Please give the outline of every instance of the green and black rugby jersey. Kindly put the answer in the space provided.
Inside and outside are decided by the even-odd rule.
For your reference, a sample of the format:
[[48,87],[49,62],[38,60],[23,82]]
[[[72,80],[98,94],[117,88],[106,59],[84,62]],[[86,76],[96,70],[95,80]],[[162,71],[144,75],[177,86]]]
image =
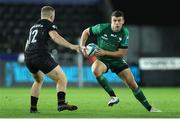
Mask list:
[[[120,48],[123,49],[127,49],[128,47],[128,45],[129,33],[127,28],[123,26],[119,32],[113,32],[111,28],[111,24],[110,23],[106,23],[104,24],[98,24],[94,26],[90,27],[90,35],[94,35],[96,37],[97,41],[97,45],[102,49],[109,51],[116,51]],[[105,56],[101,57],[98,57],[98,59],[111,60],[118,60],[118,59],[122,60],[122,58],[116,58]]]

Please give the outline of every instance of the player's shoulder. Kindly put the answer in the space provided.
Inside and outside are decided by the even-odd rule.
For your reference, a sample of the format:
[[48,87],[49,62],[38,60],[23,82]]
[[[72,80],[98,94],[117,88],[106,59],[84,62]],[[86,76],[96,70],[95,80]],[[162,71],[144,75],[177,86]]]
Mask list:
[[98,28],[101,32],[109,28],[111,28],[110,25],[110,23],[99,23],[101,24],[97,24],[96,26],[97,30]]
[[54,29],[58,29],[56,25],[52,22],[48,20],[44,19],[43,19],[38,22],[44,25],[44,28],[47,28],[52,27]]
[[125,26],[123,26],[122,29],[123,34],[124,34],[128,35],[129,33],[129,31],[127,27]]
[[37,28],[44,27],[44,24],[40,21],[42,20],[39,20],[37,21],[33,24],[32,25],[30,29],[33,30],[31,29]]
[[100,23],[102,24],[98,24],[100,28],[105,29],[109,27],[110,27],[111,24],[109,23]]
[[50,21],[45,19],[42,19],[37,22],[40,23],[44,25],[54,25],[54,23]]
[[123,26],[122,29],[124,32],[128,32],[128,28],[125,26]]

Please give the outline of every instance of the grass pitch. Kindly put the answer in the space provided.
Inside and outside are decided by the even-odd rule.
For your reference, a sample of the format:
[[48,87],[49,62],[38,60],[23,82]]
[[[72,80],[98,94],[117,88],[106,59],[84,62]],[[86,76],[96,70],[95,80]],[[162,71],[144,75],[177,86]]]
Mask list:
[[34,114],[29,114],[30,98],[30,87],[26,88],[0,88],[0,118],[176,118],[180,118],[180,88],[142,88],[143,91],[150,103],[154,106],[164,111],[160,113],[153,113],[147,112],[143,106],[136,100],[131,91],[127,88],[114,88],[117,95],[120,99],[120,103],[112,107],[108,107],[107,104],[109,97],[102,88],[67,88],[67,99],[70,104],[74,104],[78,106],[78,110],[72,112],[68,111],[58,112],[57,109],[57,100],[55,88],[42,88],[40,97],[38,105],[40,113]]

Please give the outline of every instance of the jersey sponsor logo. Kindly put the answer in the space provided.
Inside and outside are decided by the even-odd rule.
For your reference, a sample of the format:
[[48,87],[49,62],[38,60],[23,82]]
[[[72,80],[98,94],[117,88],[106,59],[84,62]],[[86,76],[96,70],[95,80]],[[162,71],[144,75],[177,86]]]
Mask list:
[[36,24],[32,26],[31,29],[39,27],[43,27],[43,25],[41,24]]
[[122,39],[121,36],[120,38],[119,36],[119,43]]
[[107,34],[103,34],[104,35],[100,37],[103,39],[108,40]]
[[102,39],[108,40],[108,38],[104,36],[101,36]]
[[117,35],[113,34],[111,34],[111,37],[117,37]]
[[107,34],[103,34],[105,38],[106,36],[107,38]]

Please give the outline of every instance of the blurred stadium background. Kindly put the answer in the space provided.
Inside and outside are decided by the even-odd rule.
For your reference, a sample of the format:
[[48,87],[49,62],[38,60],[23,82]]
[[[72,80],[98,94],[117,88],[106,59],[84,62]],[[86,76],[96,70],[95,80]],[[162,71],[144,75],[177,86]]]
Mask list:
[[[61,35],[66,38],[69,42],[77,44],[83,30],[88,27],[100,23],[109,22],[111,13],[114,10],[120,9],[125,13],[126,25],[129,29],[130,33],[129,50],[127,57],[125,57],[130,66],[138,84],[145,87],[168,87],[180,86],[180,52],[179,54],[180,49],[179,45],[180,41],[180,13],[176,13],[180,10],[177,2],[163,1],[162,5],[154,0],[140,1],[139,2],[130,0],[0,0],[0,67],[0,87],[29,86],[32,84],[33,80],[25,66],[23,60],[23,53],[26,40],[27,39],[30,26],[40,18],[40,10],[43,5],[52,5],[56,10],[56,17],[55,22],[59,28]],[[55,59],[62,67],[68,77],[69,85],[82,87],[85,86],[96,86],[97,82],[91,72],[90,68],[91,64],[94,59],[93,57],[88,59],[84,58],[75,52],[55,44],[51,44],[51,51]],[[111,83],[115,85],[123,84],[115,75],[109,72],[105,75],[109,78]],[[53,81],[45,77],[45,85],[54,85]],[[95,42],[94,38],[90,38],[89,42]]]

